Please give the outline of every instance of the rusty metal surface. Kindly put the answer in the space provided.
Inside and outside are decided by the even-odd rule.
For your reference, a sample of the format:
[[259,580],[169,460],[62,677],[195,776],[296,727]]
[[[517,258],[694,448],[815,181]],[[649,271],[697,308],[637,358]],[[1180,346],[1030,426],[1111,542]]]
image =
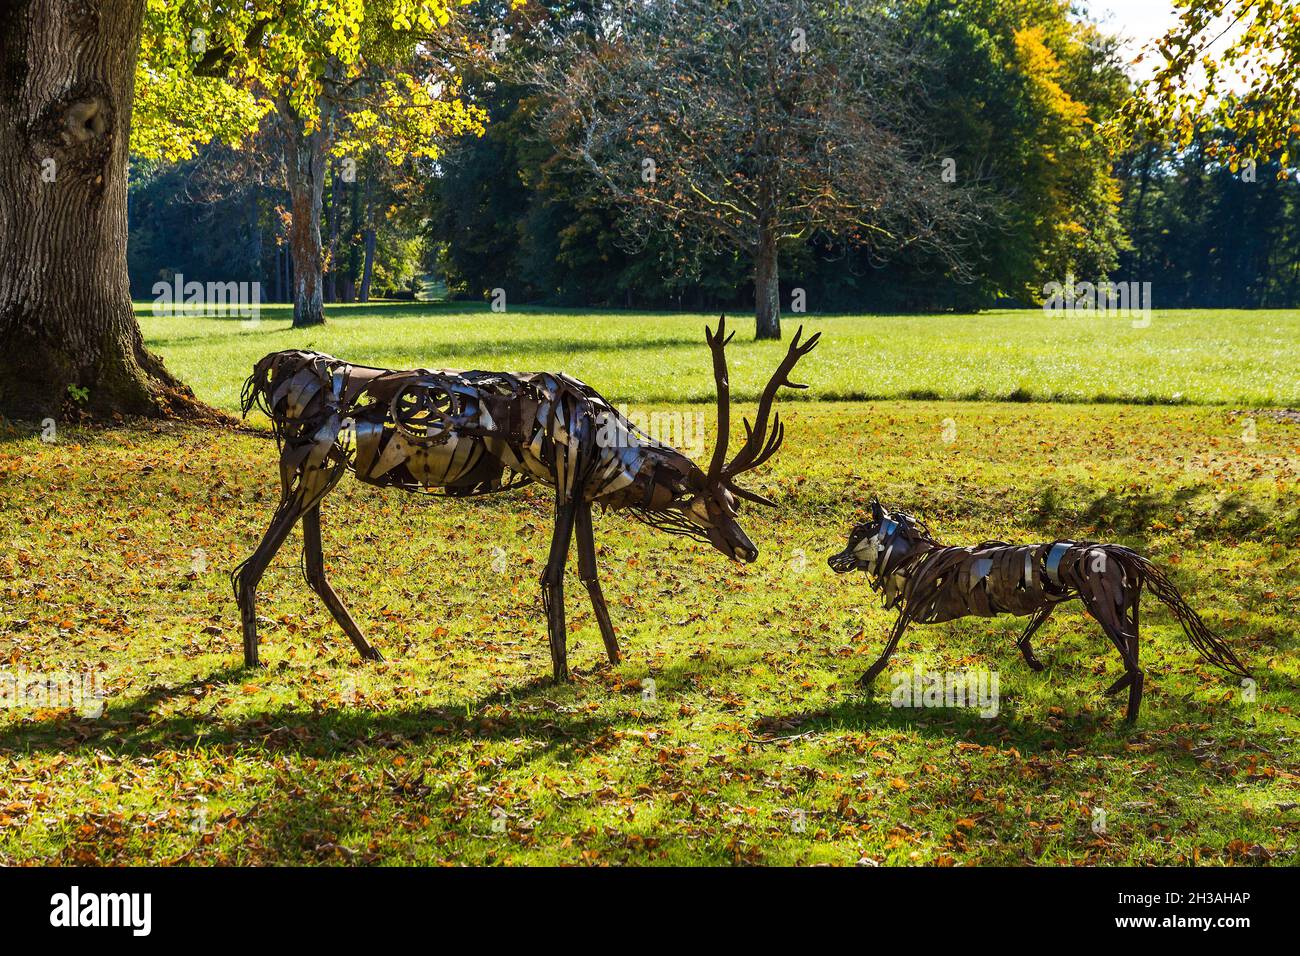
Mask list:
[[706,329],[718,391],[719,437],[707,473],[681,452],[646,435],[587,384],[558,372],[517,373],[420,369],[394,370],[357,365],[322,353],[294,349],[271,353],[258,362],[244,386],[241,403],[245,416],[256,406],[270,418],[280,455],[281,500],[259,548],[231,574],[243,621],[246,664],[257,664],[255,590],[265,568],[298,520],[304,521],[307,577],[364,657],[379,658],[325,579],[319,532],[320,502],[347,472],[369,485],[450,497],[492,494],[539,482],[556,489],[556,521],[542,586],[555,678],[567,680],[562,575],[572,537],[577,537],[580,578],[588,590],[610,660],[617,661],[620,654],[597,577],[591,506],[622,511],[663,531],[705,541],[734,560],[753,561],[759,553],[737,521],[739,500],[771,505],[771,500],[736,485],[737,477],[765,463],[780,448],[785,429],[772,406],[781,387],[806,388],[788,379],[796,363],[816,346],[819,334],[801,343],[802,327],[760,397],[753,427],[746,421],[746,442],[727,462],[730,403],[725,348],[730,339],[722,317],[716,332]]
[[903,511],[889,511],[873,498],[871,519],[852,528],[846,548],[827,560],[835,572],[865,571],[871,587],[881,593],[886,608],[900,611],[882,655],[859,681],[866,687],[880,674],[909,624],[944,622],[967,616],[990,617],[1003,614],[1032,617],[1017,645],[1032,669],[1041,670],[1029,640],[1058,604],[1079,599],[1118,649],[1126,672],[1106,693],[1130,688],[1127,720],[1137,719],[1144,675],[1138,664],[1139,604],[1144,586],[1171,609],[1194,647],[1207,662],[1239,676],[1250,676],[1232,650],[1208,629],[1157,565],[1130,549],[1117,545],[1065,540],[1022,546],[993,540],[969,547],[947,546],[936,540],[922,521]]

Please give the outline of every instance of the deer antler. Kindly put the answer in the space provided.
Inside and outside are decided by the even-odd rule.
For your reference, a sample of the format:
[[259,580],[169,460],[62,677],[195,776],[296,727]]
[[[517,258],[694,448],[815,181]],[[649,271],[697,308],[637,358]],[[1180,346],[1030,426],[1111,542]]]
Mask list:
[[730,405],[729,382],[725,348],[735,333],[727,335],[725,329],[725,315],[721,315],[716,333],[705,326],[706,341],[712,353],[718,406],[717,441],[707,474],[706,484],[711,484],[722,479],[729,439]]
[[[730,486],[730,479],[739,474],[757,467],[770,458],[779,448],[785,434],[778,412],[774,417],[770,432],[767,424],[777,392],[782,387],[805,389],[807,385],[790,381],[788,376],[800,359],[815,348],[822,333],[816,334],[800,345],[803,329],[801,325],[792,339],[786,355],[761,394],[754,426],[745,418],[746,443],[731,461],[722,469],[721,476]],[[743,493],[744,497],[756,497],[749,493]]]
[[769,432],[768,420],[776,394],[781,387],[804,389],[807,385],[789,381],[789,375],[799,360],[817,345],[821,332],[801,344],[802,325],[795,334],[785,357],[772,376],[760,397],[754,427],[745,419],[746,443],[729,463],[724,464],[727,455],[730,424],[730,391],[725,349],[735,333],[725,334],[725,316],[721,316],[716,333],[706,326],[706,340],[712,353],[718,405],[717,441],[706,477],[707,484],[722,482],[737,496],[758,503],[774,507],[776,503],[763,496],[737,487],[731,479],[764,463],[779,449],[784,437],[784,426],[776,413]]

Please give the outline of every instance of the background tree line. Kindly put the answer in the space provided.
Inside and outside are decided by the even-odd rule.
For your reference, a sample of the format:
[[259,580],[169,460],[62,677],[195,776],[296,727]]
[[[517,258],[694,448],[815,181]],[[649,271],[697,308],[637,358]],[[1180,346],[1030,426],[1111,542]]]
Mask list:
[[[1098,126],[1116,113],[1131,89],[1114,39],[1055,0],[905,1],[897,7],[904,32],[928,53],[919,113],[927,129],[942,134],[945,168],[914,169],[911,176],[968,181],[994,200],[967,249],[966,275],[924,250],[899,250],[888,256],[823,228],[780,251],[781,296],[788,307],[794,287],[802,289],[812,310],[967,310],[1040,300],[1044,283],[1066,276],[1152,280],[1162,306],[1279,307],[1300,304],[1300,197],[1294,180],[1278,181],[1276,163],[1234,168],[1206,144],[1239,136],[1226,128],[1184,146],[1150,141],[1112,157],[1098,144]],[[481,0],[467,10],[462,29],[484,39],[483,56],[465,61],[459,73],[461,96],[484,112],[484,125],[448,139],[436,165],[412,156],[393,163],[373,153],[345,167],[337,155],[326,165],[320,216],[325,302],[412,296],[419,276],[433,273],[452,296],[479,299],[502,287],[511,303],[606,307],[707,309],[746,307],[755,300],[749,263],[734,250],[712,247],[671,228],[647,230],[630,242],[623,208],[591,187],[590,174],[561,157],[542,127],[547,101],[529,81],[526,69],[571,34],[591,29],[602,11],[585,2],[517,5]],[[136,164],[131,195],[130,270],[134,295],[147,296],[152,283],[179,271],[191,277],[234,274],[259,279],[268,299],[288,302],[293,284],[290,196],[272,167],[284,163],[269,130],[238,150],[213,142],[181,165]]]
[[[1174,0],[1180,16],[1145,52],[1158,66],[1137,88],[1127,79],[1113,40],[1078,15],[1068,0],[591,0],[365,0],[102,0],[91,12],[52,0],[15,0],[0,30],[0,415],[210,414],[146,347],[129,298],[180,272],[204,281],[255,281],[293,303],[294,326],[325,321],[324,301],[408,288],[417,271],[435,270],[453,294],[476,298],[501,287],[517,302],[706,308],[754,304],[757,335],[779,335],[779,311],[798,286],[810,310],[966,309],[1039,300],[1046,281],[1111,277],[1159,282],[1158,305],[1295,305],[1296,289],[1296,137],[1300,132],[1300,21],[1294,0]],[[663,160],[663,177],[635,182],[636,160]]]

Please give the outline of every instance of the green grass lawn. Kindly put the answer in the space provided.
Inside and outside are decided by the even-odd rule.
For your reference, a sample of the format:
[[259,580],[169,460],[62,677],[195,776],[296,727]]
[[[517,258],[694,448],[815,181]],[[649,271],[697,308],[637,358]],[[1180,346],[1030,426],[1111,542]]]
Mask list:
[[[786,405],[787,445],[749,485],[780,500],[780,510],[746,509],[744,524],[764,554],[750,567],[611,513],[596,520],[605,587],[627,659],[611,669],[577,577],[568,582],[573,684],[552,686],[537,581],[550,536],[551,498],[541,489],[467,502],[421,500],[345,481],[324,504],[325,548],[332,581],[388,661],[364,665],[300,576],[295,534],[261,587],[263,670],[242,671],[237,613],[225,574],[254,547],[276,501],[275,449],[263,434],[175,425],[63,431],[54,445],[13,429],[0,444],[0,661],[13,672],[96,670],[109,697],[98,718],[66,709],[0,710],[0,863],[442,863],[1295,864],[1300,823],[1300,550],[1300,423],[1258,410],[1253,434],[1232,407],[897,401]],[[1130,544],[1166,565],[1190,602],[1257,673],[1253,701],[1228,677],[1201,664],[1169,614],[1147,597],[1142,616],[1147,695],[1137,728],[1122,723],[1122,703],[1098,695],[1121,672],[1116,652],[1074,605],[1057,613],[1035,642],[1048,670],[1032,674],[1012,646],[1023,621],[977,619],[914,629],[869,697],[854,688],[892,623],[859,575],[835,577],[824,564],[872,493],[920,512],[947,541],[1093,536]],[[827,338],[798,377],[816,384],[812,397],[931,389],[944,396],[1014,392],[1251,404],[1294,400],[1297,319],[1279,314],[1159,314],[1150,329],[1102,337],[1050,326],[1036,313],[973,317],[814,319]],[[382,313],[342,310],[326,329],[290,333],[276,317],[248,332],[227,321],[146,321],[150,342],[202,397],[230,409],[252,359],[273,348],[311,344],[362,362],[567,368],[616,398],[647,405],[707,395],[700,317],[554,317],[398,309]],[[999,675],[1000,712],[890,707],[888,677],[916,668],[994,671]],[[778,348],[741,342],[734,362],[737,393],[753,394]]]
[[[799,397],[809,400],[908,398],[1300,406],[1300,311],[1156,311],[1148,328],[1134,328],[1130,318],[1053,315],[1035,309],[969,315],[905,316],[786,316],[787,336],[799,322],[824,333],[823,346],[800,366],[801,377],[815,386]],[[237,408],[240,385],[255,361],[269,351],[297,346],[321,350],[358,363],[394,367],[484,368],[517,371],[562,369],[595,386],[612,401],[711,402],[714,384],[701,330],[717,315],[641,314],[520,309],[497,315],[478,305],[391,304],[329,307],[329,325],[292,331],[286,306],[265,307],[257,323],[190,316],[153,317],[149,303],[137,305],[148,342],[200,396],[230,411]],[[736,398],[755,398],[783,349],[781,344],[752,342],[753,316],[738,316],[730,360]]]

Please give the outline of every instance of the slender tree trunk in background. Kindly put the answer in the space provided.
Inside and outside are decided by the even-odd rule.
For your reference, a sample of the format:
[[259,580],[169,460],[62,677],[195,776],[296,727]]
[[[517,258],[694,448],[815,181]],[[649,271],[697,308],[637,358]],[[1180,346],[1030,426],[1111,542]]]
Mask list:
[[[1189,302],[1200,301],[1210,306],[1218,294],[1216,277],[1206,274],[1203,265],[1201,270],[1192,270],[1186,275],[1177,305],[1185,307]],[[1204,177],[1192,171],[1183,205],[1185,209],[1199,211],[1205,208],[1203,195]],[[1185,167],[1191,171],[1204,170],[1205,158],[1202,133],[1198,132],[1194,137],[1192,145],[1184,158]],[[1203,264],[1209,261],[1209,248],[1218,238],[1211,239],[1204,236],[1204,230],[1197,230],[1201,235],[1194,250],[1192,261]]]
[[355,179],[350,185],[349,194],[349,204],[348,255],[349,260],[347,280],[345,286],[347,291],[348,301],[357,301],[357,285],[360,273],[360,260],[358,244],[356,240],[359,235],[360,215],[360,201],[361,191],[358,183]]
[[[132,309],[127,272],[127,159],[136,62],[145,0],[106,0],[82,5],[55,0],[15,0],[0,19],[0,416],[38,419],[77,406],[100,418],[118,414],[212,414],[146,350]],[[86,389],[84,403],[72,399],[71,387]]]
[[358,301],[364,303],[369,302],[376,241],[376,233],[374,228],[368,225],[364,231],[364,255],[362,276]]
[[373,181],[368,169],[365,179],[365,188],[361,203],[361,215],[363,250],[362,268],[357,299],[360,303],[369,303],[376,239],[375,231],[372,220],[372,205]]
[[276,242],[276,302],[283,302],[285,299],[285,248],[282,243]]
[[268,299],[265,294],[260,292],[260,280],[265,277],[263,255],[263,235],[261,211],[260,190],[256,184],[250,187],[248,192],[251,229],[249,240],[249,256],[252,278],[259,280],[259,287],[260,301],[264,302]]
[[313,132],[306,133],[304,123],[290,104],[283,93],[276,101],[284,152],[286,185],[290,198],[291,221],[289,243],[293,269],[292,295],[294,307],[292,324],[294,328],[323,324],[325,320],[323,305],[323,247],[320,224],[322,210],[330,121],[322,104],[322,117]]
[[1130,234],[1135,243],[1137,252],[1137,276],[1133,277],[1140,281],[1148,279],[1146,272],[1148,237],[1143,219],[1146,196],[1148,190],[1152,166],[1156,156],[1156,144],[1149,144],[1143,154],[1139,191],[1135,206]]
[[775,236],[765,232],[762,236],[755,253],[754,276],[756,307],[756,339],[780,339],[780,295],[777,247]]
[[325,290],[326,301],[332,303],[339,302],[339,292],[337,250],[339,231],[341,198],[339,194],[341,183],[338,161],[330,162],[331,173],[330,196],[328,214],[328,228],[329,234],[327,247],[329,267]]

